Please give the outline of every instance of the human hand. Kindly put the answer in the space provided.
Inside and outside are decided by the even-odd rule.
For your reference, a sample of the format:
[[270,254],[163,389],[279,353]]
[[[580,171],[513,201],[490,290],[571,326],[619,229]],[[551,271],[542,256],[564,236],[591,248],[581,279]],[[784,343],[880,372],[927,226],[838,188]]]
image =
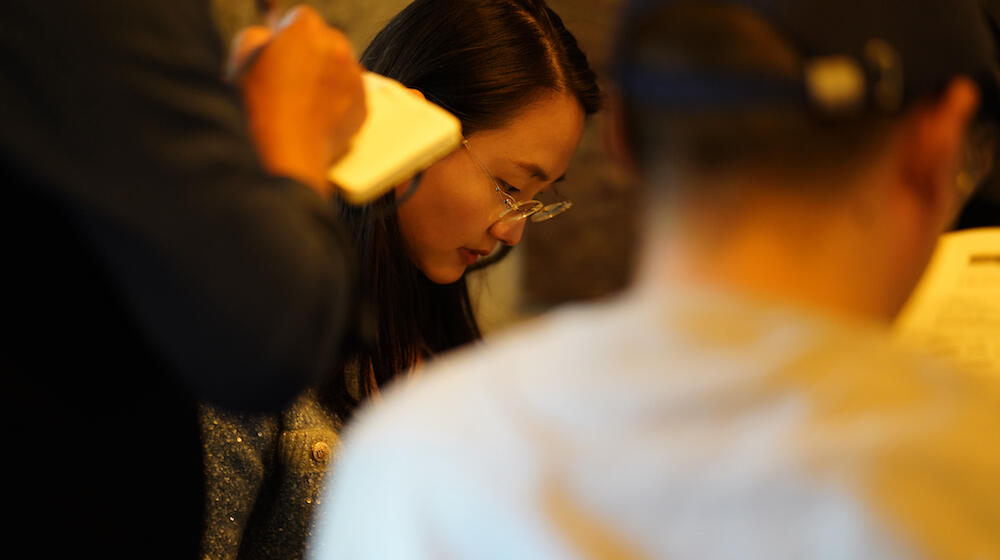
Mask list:
[[252,135],[268,172],[294,178],[310,186],[323,196],[329,196],[333,187],[326,178],[327,169],[334,160],[346,150],[351,138],[365,120],[366,112],[360,66],[346,37],[340,32],[326,25],[315,9],[301,5],[289,12],[275,30],[258,26],[246,28],[235,39],[230,65],[231,75],[242,91]]

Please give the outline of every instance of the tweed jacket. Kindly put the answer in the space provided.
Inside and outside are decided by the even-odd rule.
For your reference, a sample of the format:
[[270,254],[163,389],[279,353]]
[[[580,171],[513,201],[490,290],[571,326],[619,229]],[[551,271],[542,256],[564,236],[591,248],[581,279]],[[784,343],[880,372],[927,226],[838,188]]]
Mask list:
[[312,391],[307,391],[282,413],[271,415],[239,414],[206,405],[201,406],[201,424],[204,440],[206,479],[206,530],[202,544],[202,560],[298,559],[304,556],[311,532],[314,508],[319,502],[325,475],[336,456],[339,445],[340,419],[320,405]]

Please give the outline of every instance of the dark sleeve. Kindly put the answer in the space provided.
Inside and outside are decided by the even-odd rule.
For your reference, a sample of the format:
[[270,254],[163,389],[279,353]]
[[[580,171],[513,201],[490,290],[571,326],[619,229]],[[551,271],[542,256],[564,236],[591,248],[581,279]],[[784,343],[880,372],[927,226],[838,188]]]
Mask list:
[[63,1],[9,0],[0,23],[0,144],[4,160],[37,179],[47,195],[68,209],[110,273],[149,340],[203,398],[227,406],[256,410],[278,407],[331,366],[342,337],[348,293],[348,244],[327,202],[299,183],[265,174],[255,154],[236,93],[220,79],[223,53],[206,0],[67,0]]

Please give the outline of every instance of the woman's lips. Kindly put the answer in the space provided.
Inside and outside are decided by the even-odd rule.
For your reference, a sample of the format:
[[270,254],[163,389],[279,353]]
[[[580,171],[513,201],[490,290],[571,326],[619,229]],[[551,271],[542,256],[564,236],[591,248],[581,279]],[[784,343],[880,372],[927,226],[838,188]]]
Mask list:
[[462,261],[465,266],[470,266],[476,262],[481,257],[490,253],[487,251],[482,251],[474,250],[462,247],[458,251]]

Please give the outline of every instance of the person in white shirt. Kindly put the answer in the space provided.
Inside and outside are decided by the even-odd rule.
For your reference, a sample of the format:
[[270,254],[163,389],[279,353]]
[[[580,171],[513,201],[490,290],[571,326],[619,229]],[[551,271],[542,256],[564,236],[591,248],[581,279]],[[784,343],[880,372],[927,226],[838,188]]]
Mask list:
[[606,301],[570,306],[472,349],[438,358],[417,378],[390,387],[383,401],[365,410],[347,434],[316,532],[313,558],[717,559],[1000,558],[1000,380],[916,353],[896,343],[889,326],[925,268],[938,236],[949,227],[971,189],[989,173],[995,153],[998,89],[994,40],[975,0],[745,0],[736,2],[635,1],[627,4],[613,61],[618,86],[616,151],[648,185],[642,260],[632,289]]

